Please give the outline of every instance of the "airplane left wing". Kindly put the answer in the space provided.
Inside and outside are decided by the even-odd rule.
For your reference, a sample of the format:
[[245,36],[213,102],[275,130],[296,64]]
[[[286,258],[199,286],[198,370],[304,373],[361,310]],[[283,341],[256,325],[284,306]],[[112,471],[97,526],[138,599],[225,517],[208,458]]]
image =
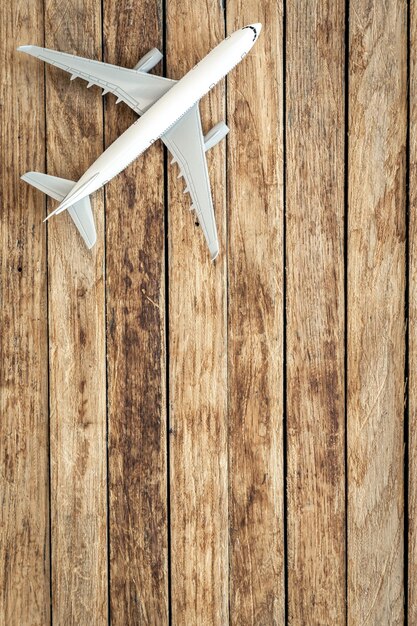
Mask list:
[[205,153],[205,149],[198,103],[197,103],[168,131],[161,138],[173,156],[173,162],[178,162],[181,172],[186,182],[186,190],[190,193],[192,201],[209,248],[212,260],[218,255],[219,246],[207,165]]
[[139,115],[141,115],[174,85],[176,81],[143,72],[139,70],[125,68],[56,51],[32,45],[18,47],[19,50],[71,73],[71,79],[78,77],[88,81],[88,86],[97,85],[104,89],[103,93],[112,92],[119,100],[123,101]]

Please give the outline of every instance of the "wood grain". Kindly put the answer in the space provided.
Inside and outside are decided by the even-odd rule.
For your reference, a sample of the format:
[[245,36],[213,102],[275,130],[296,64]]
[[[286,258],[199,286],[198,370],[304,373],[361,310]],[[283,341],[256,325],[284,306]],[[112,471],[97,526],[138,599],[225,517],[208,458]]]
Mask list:
[[[389,626],[417,622],[417,402],[415,372],[417,368],[417,0],[326,0],[221,2],[102,0],[16,2],[0,7],[0,626],[184,624],[188,625]],[[18,45],[31,43],[131,67],[152,47],[166,48],[166,75],[178,79],[227,34],[255,20],[264,24],[260,38],[246,59],[200,103],[204,132],[227,116],[230,136],[207,154],[220,242],[220,256],[212,263],[176,165],[165,164],[160,142],[111,182],[103,192],[92,197],[98,233],[97,247],[88,252],[68,215],[63,213],[44,226],[40,220],[57,204],[18,180],[23,171],[41,170],[75,180],[136,117],[126,106],[58,70],[14,51]],[[409,255],[406,260],[406,142],[409,121]],[[409,47],[409,120],[407,116],[407,43]],[[404,542],[404,509],[408,511],[408,538]],[[404,382],[408,370],[408,405],[404,406]]]
[[233,625],[284,624],[284,567],[283,504],[284,498],[282,420],[283,412],[283,100],[283,61],[282,4],[272,1],[261,4],[254,2],[227,3],[228,34],[248,23],[260,21],[264,26],[259,39],[250,53],[228,76],[228,123],[231,130],[227,146],[229,312],[228,319],[229,455],[230,535],[230,620]]
[[350,0],[349,68],[349,156],[348,269],[348,494],[348,624],[402,624],[404,616],[403,567],[403,457],[405,230],[406,60],[406,3],[402,0],[386,3],[376,1]]
[[287,313],[287,470],[288,616],[289,624],[345,624],[345,577],[344,544],[345,505],[344,490],[344,277],[343,237],[344,195],[344,1],[315,0],[311,2],[290,3],[287,7],[287,26],[286,57],[287,64],[286,111],[287,158],[286,175],[286,253],[287,275],[286,309]]
[[409,497],[408,508],[408,590],[404,590],[408,595],[408,624],[417,623],[417,428],[417,393],[416,382],[417,360],[417,218],[416,214],[417,208],[417,10],[416,1],[412,0],[410,4],[410,39],[409,84],[410,109],[409,130],[409,262],[408,279],[409,283],[408,312],[409,334],[409,355],[407,388],[409,397],[408,433],[409,437],[408,458],[408,493]]
[[49,547],[48,408],[48,368],[46,286],[46,237],[42,220],[45,214],[45,200],[19,180],[20,175],[31,169],[42,169],[44,165],[44,99],[43,68],[28,61],[27,57],[15,51],[17,46],[28,43],[43,44],[43,24],[42,1],[29,3],[18,1],[12,4],[2,3],[0,10],[0,61],[2,68],[0,79],[0,246],[0,329],[0,561],[0,625],[5,626],[21,625],[41,626],[50,622]]
[[[163,150],[159,143],[149,150],[106,187],[107,281],[109,447],[111,620],[113,625],[166,624],[168,620],[167,483],[166,405],[165,388],[164,198]],[[162,50],[162,2],[134,5],[128,0],[121,2],[104,0],[105,61],[132,68],[154,45]],[[137,118],[125,105],[115,105],[115,97],[108,96],[105,114],[106,144],[107,146]],[[156,69],[159,74],[163,68],[161,63]]]
[[[48,223],[48,257],[50,348],[51,465],[52,476],[51,510],[52,522],[52,597],[53,623],[59,625],[98,625],[107,623],[106,455],[106,407],[103,245],[103,201],[101,192],[91,197],[97,228],[97,245],[89,252],[67,214],[59,215]],[[85,81],[70,82],[68,74],[48,66],[46,72],[47,130],[47,172],[76,181],[103,150],[102,104],[99,89],[87,90]],[[46,5],[45,27],[47,47],[97,59],[101,59],[101,24],[100,3],[95,0],[67,4],[63,20],[61,3],[51,0]]]
[[[177,180],[178,170],[173,165],[169,170],[169,209],[168,213],[169,235],[169,348],[171,544],[172,624],[222,625],[228,623],[228,535],[226,375],[226,283],[225,208],[225,146],[223,142],[207,154],[221,253],[215,263],[211,262],[201,230],[195,226],[195,214],[189,212],[190,198],[182,193],[185,185],[183,179]],[[224,38],[224,18],[218,2],[199,3],[175,0],[167,4],[167,76],[178,79]],[[225,117],[224,86],[222,82],[201,104],[203,130],[207,131]]]

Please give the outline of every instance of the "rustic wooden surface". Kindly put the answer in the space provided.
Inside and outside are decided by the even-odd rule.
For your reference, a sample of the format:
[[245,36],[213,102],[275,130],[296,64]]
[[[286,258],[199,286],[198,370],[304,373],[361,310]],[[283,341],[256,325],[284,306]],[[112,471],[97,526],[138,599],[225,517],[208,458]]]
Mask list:
[[[122,180],[115,179],[106,188],[106,206],[114,206],[115,210],[106,213],[107,352],[108,386],[109,470],[109,505],[110,605],[113,624],[122,626],[149,623],[162,624],[167,621],[168,608],[167,446],[165,348],[165,264],[163,158],[163,146],[156,144],[121,174]],[[163,48],[162,1],[134,6],[130,1],[104,0],[104,61],[131,67],[152,47]],[[105,144],[109,144],[135,121],[136,115],[113,99],[106,100],[105,119]],[[137,184],[147,180],[153,184]]]
[[[72,227],[68,215],[62,220],[48,223],[49,384],[50,420],[52,617],[58,624],[103,623],[107,616],[107,551],[106,432],[104,279],[103,266],[104,235],[103,195],[102,191],[94,196],[93,208],[97,223],[98,243],[91,252],[86,249]],[[81,81],[63,84],[61,73],[55,68],[47,67],[46,72],[46,124],[47,172],[75,181],[103,149],[102,102],[98,90],[87,91]],[[101,55],[101,8],[95,0],[74,2],[67,6],[65,20],[61,18],[62,5],[54,0],[46,3],[45,24],[45,46],[95,58]],[[37,59],[30,59],[30,64],[35,67]]]
[[[375,626],[417,623],[417,404],[415,373],[417,365],[417,192],[417,0],[303,0],[229,1],[153,0],[93,0],[68,2],[3,2],[0,11],[0,298],[0,626],[99,625],[109,624]],[[165,52],[163,64],[154,70],[177,79],[229,33],[254,20],[265,26],[249,56],[201,104],[204,131],[225,118],[231,129],[228,139],[207,153],[222,254],[211,263],[177,168],[158,143],[92,199],[99,234],[96,248],[87,252],[66,214],[43,225],[41,221],[54,204],[18,179],[23,172],[34,169],[76,180],[88,166],[136,117],[126,106],[51,67],[16,52],[16,46],[32,42],[130,67],[154,45]]]
[[349,74],[348,237],[348,302],[347,389],[348,547],[348,621],[353,625],[390,623],[402,625],[404,617],[404,487],[403,483],[405,336],[404,298],[405,294],[406,184],[407,72],[407,26],[405,1],[386,3],[351,0],[350,7]]
[[0,57],[3,67],[9,70],[0,79],[0,205],[1,252],[0,313],[1,334],[0,343],[0,529],[0,585],[0,622],[2,626],[8,624],[48,624],[50,619],[49,484],[47,286],[46,230],[38,226],[46,211],[46,201],[39,198],[33,189],[27,189],[19,180],[19,172],[28,169],[43,169],[45,165],[44,73],[42,68],[24,64],[15,47],[31,37],[38,46],[43,44],[43,17],[41,0],[29,4],[22,0],[10,5],[2,3],[0,11]]
[[[168,298],[169,333],[168,337],[170,497],[171,541],[171,599],[173,624],[223,624],[228,622],[228,517],[227,448],[226,255],[220,255],[213,264],[205,262],[207,251],[194,213],[189,211],[190,196],[182,194],[186,184],[182,178],[178,179],[178,165],[169,167],[168,190]],[[176,80],[190,69],[220,40],[225,38],[224,17],[218,2],[198,3],[192,1],[175,0],[167,3],[167,74]],[[225,250],[225,143],[207,155],[221,247]],[[224,85],[218,85],[201,105],[203,130],[225,118]]]
[[[227,100],[228,119],[232,129],[228,141],[227,162],[228,212],[228,325],[229,449],[230,615],[231,624],[283,624],[285,612],[284,592],[283,445],[283,69],[282,47],[283,27],[283,2],[265,1],[258,13],[256,1],[228,3],[226,19],[228,34],[251,20],[254,14],[266,27],[246,63],[238,65],[228,81]],[[258,81],[262,72],[269,72],[269,80]],[[267,272],[265,258],[269,259]]]
[[345,521],[344,446],[344,335],[343,245],[344,127],[343,77],[344,73],[344,2],[329,0],[290,4],[287,8],[287,58],[286,115],[287,125],[286,206],[287,412],[288,582],[288,615],[290,623],[299,624],[307,622],[313,624],[341,624],[344,619],[345,594],[344,575]]

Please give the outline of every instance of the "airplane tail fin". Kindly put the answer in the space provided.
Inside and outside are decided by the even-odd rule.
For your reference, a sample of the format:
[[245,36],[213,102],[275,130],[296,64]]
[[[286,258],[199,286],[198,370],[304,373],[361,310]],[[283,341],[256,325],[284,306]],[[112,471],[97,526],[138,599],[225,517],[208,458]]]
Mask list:
[[[51,197],[61,202],[68,195],[75,185],[75,182],[45,174],[36,172],[28,172],[20,178],[26,182]],[[96,230],[89,197],[87,196],[72,205],[68,207],[68,211],[84,241],[89,249],[93,247],[96,241]]]

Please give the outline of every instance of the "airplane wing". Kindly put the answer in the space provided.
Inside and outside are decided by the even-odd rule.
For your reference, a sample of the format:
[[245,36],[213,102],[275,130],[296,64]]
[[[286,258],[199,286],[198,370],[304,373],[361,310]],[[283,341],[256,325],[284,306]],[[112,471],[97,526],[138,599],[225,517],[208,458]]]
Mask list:
[[[64,179],[37,172],[29,172],[20,177],[25,181],[56,200],[61,201],[64,199],[74,186],[75,182]],[[88,248],[92,248],[96,241],[96,232],[95,225],[89,198],[87,196],[69,208],[68,211],[77,228]]]
[[161,138],[173,156],[173,162],[178,162],[182,174],[186,182],[186,190],[190,193],[193,207],[196,211],[201,226],[208,245],[212,260],[218,255],[219,247],[207,165],[199,108],[197,103],[168,131]]
[[119,100],[123,101],[139,115],[141,115],[174,85],[176,81],[132,69],[125,68],[60,52],[36,46],[19,46],[19,50],[60,68],[70,73],[72,79],[78,77],[88,81],[88,86],[97,85],[104,89],[103,93],[112,92]]

